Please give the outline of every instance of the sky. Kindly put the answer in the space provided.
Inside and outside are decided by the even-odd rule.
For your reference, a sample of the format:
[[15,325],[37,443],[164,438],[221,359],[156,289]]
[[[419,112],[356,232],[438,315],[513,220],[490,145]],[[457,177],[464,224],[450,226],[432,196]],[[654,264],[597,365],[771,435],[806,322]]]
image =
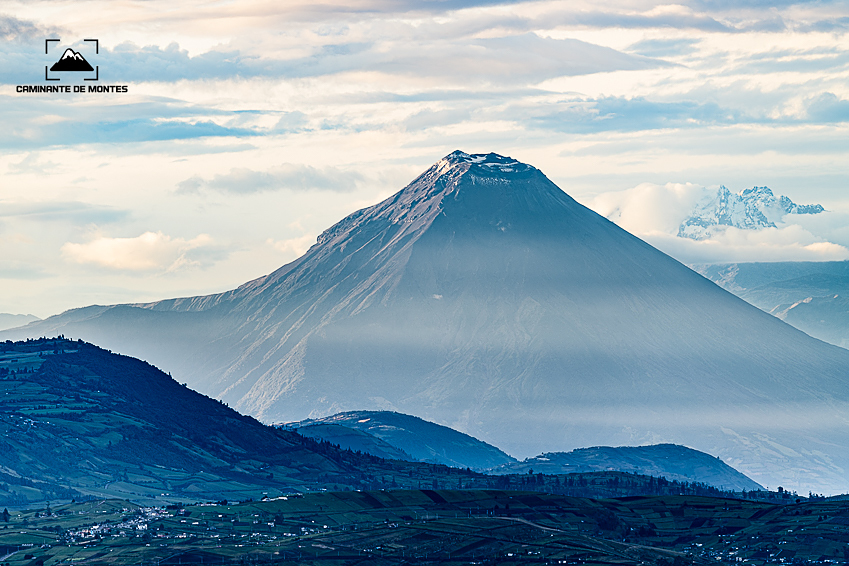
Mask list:
[[[203,1],[0,1],[0,15],[0,312],[46,316],[84,305],[139,302],[224,291],[269,272],[301,255],[322,231],[346,215],[390,196],[451,150],[508,155],[536,166],[570,195],[685,263],[799,260],[849,259],[849,3],[696,0],[673,4],[631,0],[617,2],[454,0]],[[674,235],[694,202],[724,185],[734,192],[764,185],[800,204],[822,204],[825,213],[787,218],[762,231],[725,230],[704,241],[685,240]],[[45,69],[70,47],[97,66],[97,82],[57,75],[61,81],[45,81]],[[18,93],[18,85],[127,86],[127,92]]]

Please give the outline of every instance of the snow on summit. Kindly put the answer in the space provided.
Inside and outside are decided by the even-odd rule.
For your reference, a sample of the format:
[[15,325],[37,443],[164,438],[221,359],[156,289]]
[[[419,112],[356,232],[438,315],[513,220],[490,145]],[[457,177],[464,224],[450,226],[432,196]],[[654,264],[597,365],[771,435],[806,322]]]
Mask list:
[[467,163],[486,168],[490,170],[504,173],[519,172],[535,169],[531,166],[511,158],[492,153],[486,154],[470,154],[457,150],[448,155],[439,162],[453,165],[457,163]]
[[775,228],[777,222],[781,222],[786,214],[818,214],[824,211],[822,205],[798,205],[785,195],[777,199],[767,186],[747,188],[735,194],[722,185],[716,193],[705,197],[699,202],[692,212],[681,224],[677,236],[698,240],[709,239],[717,229],[728,226],[743,229]]

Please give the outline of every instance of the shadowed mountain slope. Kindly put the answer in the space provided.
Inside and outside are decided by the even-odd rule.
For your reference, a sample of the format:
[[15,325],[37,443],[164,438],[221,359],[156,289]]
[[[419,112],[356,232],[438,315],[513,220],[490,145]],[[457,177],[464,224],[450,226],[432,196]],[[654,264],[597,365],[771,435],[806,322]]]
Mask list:
[[303,436],[337,445],[341,448],[370,454],[381,458],[411,461],[417,460],[404,451],[376,436],[360,430],[337,424],[317,422],[318,423],[301,426],[297,422],[291,429],[296,431]]
[[85,496],[116,497],[161,504],[186,498],[243,499],[307,490],[430,485],[433,481],[457,485],[458,477],[471,478],[471,473],[423,464],[387,461],[347,451],[262,424],[188,388],[145,362],[103,350],[93,345],[59,338],[0,343],[0,431],[0,505],[22,505],[33,501],[77,498]]
[[6,330],[6,329],[19,327],[27,324],[31,322],[40,320],[39,318],[29,314],[24,315],[22,314],[16,314],[0,313],[0,330]]
[[305,255],[276,271],[227,293],[147,304],[89,308],[65,313],[1,336],[28,336],[57,333],[84,338],[171,369],[180,381],[266,421],[289,421],[358,409],[398,410],[453,427],[522,457],[583,446],[675,441],[716,455],[762,484],[830,493],[849,489],[848,352],[815,340],[741,300],[574,201],[535,168],[498,155],[470,155],[454,151],[386,201],[353,213],[323,233]]
[[492,471],[496,473],[527,473],[531,472],[548,474],[581,473],[612,470],[664,478],[681,482],[697,482],[727,490],[763,490],[760,485],[720,460],[708,454],[682,446],[670,444],[660,444],[647,446],[600,447],[582,448],[566,453],[547,453],[518,463],[505,465]]
[[412,416],[390,411],[352,411],[317,419],[311,419],[285,424],[285,428],[296,429],[299,434],[328,441],[346,448],[356,449],[350,437],[353,432],[365,433],[383,444],[372,446],[361,445],[360,450],[382,457],[381,452],[386,450],[384,444],[391,446],[403,454],[399,458],[439,463],[454,467],[482,470],[517,461],[499,449],[477,439],[447,427]]

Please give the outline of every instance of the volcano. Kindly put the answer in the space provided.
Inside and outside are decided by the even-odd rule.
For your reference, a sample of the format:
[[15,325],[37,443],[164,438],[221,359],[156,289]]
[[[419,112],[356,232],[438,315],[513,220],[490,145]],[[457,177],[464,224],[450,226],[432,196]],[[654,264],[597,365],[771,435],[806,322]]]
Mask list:
[[351,214],[321,234],[305,255],[268,275],[221,294],[141,304],[76,309],[1,335],[18,338],[62,333],[150,361],[196,389],[267,422],[300,420],[350,410],[397,410],[456,428],[521,457],[588,446],[673,442],[714,454],[765,486],[830,493],[849,490],[849,351],[820,342],[750,305],[576,202],[535,168],[504,156],[454,151],[387,200]]

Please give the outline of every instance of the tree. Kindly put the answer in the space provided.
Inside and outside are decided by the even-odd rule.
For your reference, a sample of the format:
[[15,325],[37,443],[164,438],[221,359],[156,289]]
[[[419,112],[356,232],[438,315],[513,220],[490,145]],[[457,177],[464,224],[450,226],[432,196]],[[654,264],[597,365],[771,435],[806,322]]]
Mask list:
[[10,514],[8,511],[8,509],[4,508],[2,515],[2,519],[4,522],[8,522],[10,519]]

